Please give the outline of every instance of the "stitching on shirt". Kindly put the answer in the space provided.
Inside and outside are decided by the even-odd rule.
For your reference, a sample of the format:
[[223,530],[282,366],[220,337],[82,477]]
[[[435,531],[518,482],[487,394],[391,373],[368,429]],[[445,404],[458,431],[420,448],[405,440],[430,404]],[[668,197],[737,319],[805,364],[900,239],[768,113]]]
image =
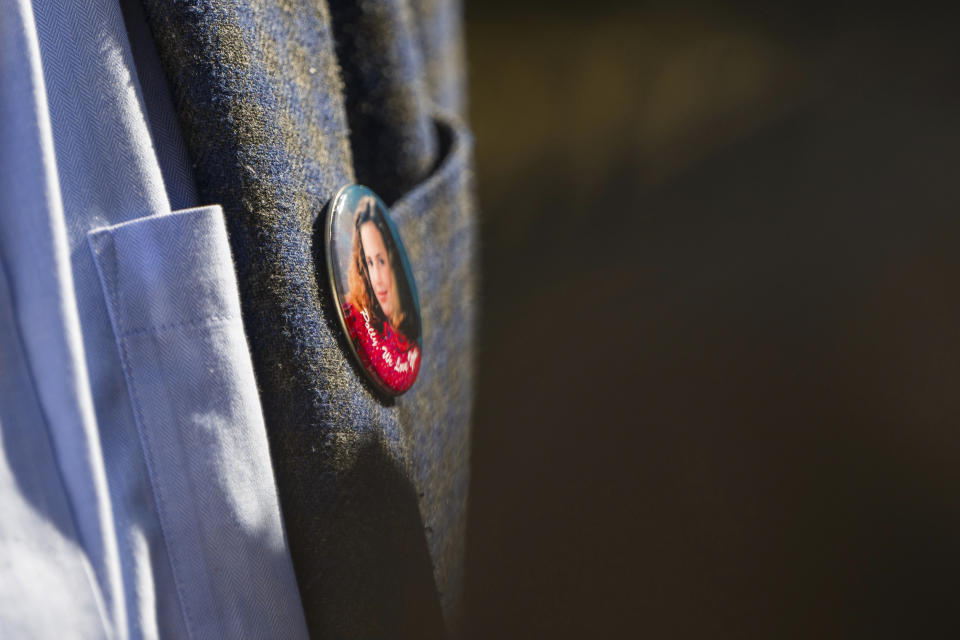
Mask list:
[[[143,417],[139,396],[124,337],[120,336],[116,341],[120,350],[122,368],[128,381],[131,402],[144,451],[144,458],[150,478],[151,490],[157,503],[159,525],[176,590],[188,637],[195,637],[192,613],[184,596],[185,590],[178,566],[179,562],[174,560],[173,550],[167,529],[166,516],[169,512],[164,499],[161,494],[161,489],[153,465],[152,455],[155,450]],[[113,273],[107,280],[107,284],[116,314],[122,313],[122,289],[116,281],[119,273],[119,267],[116,246],[111,246],[111,254],[113,265]],[[115,238],[111,238],[111,244]]]
[[192,327],[231,321],[236,317],[229,315],[215,315],[199,319],[138,329],[123,332],[118,337],[123,338],[151,333],[158,333],[175,329]]

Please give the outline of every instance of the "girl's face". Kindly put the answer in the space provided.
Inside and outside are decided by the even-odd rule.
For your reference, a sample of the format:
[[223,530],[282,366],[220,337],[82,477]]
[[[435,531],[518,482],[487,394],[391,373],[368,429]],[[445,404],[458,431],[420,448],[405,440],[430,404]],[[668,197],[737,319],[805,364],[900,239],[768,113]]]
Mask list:
[[361,225],[360,230],[361,241],[366,261],[366,266],[372,287],[384,315],[389,318],[399,309],[399,299],[395,276],[392,270],[389,257],[381,234],[373,222],[366,222]]

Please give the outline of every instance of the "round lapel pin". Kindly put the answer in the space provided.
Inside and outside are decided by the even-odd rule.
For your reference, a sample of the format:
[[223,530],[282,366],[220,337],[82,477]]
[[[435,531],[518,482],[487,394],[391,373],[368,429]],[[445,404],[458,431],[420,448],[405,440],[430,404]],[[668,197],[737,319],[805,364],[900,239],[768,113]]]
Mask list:
[[419,300],[412,272],[398,230],[392,221],[387,207],[373,191],[360,185],[348,185],[338,191],[331,202],[327,219],[326,257],[331,288],[340,321],[354,355],[369,378],[388,395],[401,395],[412,386],[420,370],[422,334]]

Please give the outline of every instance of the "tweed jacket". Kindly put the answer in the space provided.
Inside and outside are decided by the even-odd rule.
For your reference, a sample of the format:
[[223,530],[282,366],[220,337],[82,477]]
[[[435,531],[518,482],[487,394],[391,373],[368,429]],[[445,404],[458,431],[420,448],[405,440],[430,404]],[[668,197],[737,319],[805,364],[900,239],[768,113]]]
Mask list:
[[[463,64],[458,4],[434,0],[177,0],[143,0],[147,19],[163,65],[195,175],[200,202],[222,205],[236,267],[242,312],[261,398],[284,522],[310,633],[317,638],[436,637],[455,632],[461,598],[471,404],[476,273],[474,209],[470,184],[471,139],[463,120]],[[323,227],[325,208],[336,189],[349,182],[369,185],[387,202],[407,248],[422,303],[423,359],[418,381],[407,394],[391,400],[377,392],[351,357],[338,323],[325,269]]]

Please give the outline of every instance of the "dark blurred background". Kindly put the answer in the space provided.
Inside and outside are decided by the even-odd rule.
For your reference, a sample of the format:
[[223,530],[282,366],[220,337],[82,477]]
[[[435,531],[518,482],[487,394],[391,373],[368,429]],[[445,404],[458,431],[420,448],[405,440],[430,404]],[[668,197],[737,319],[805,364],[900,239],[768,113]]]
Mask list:
[[762,9],[745,3],[472,1],[467,4],[467,41],[482,223],[483,297],[467,562],[467,638],[960,638],[960,96],[956,16],[932,7],[792,3]]

